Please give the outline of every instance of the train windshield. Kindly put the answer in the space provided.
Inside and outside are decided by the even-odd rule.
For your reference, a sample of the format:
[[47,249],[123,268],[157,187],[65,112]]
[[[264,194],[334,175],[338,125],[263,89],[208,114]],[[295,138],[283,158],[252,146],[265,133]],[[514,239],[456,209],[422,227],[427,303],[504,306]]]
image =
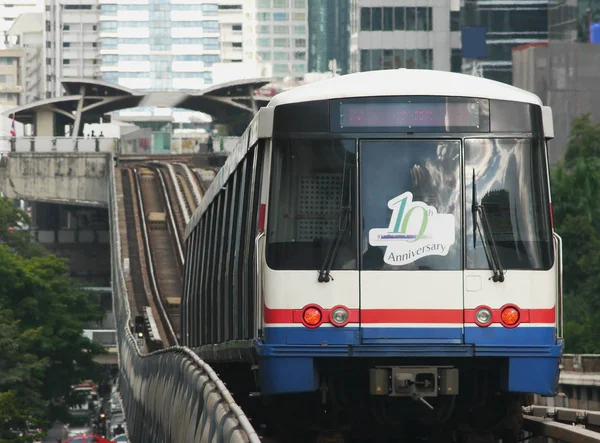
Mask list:
[[[333,242],[340,240],[331,269],[376,271],[488,269],[492,267],[483,245],[493,243],[503,269],[551,269],[553,258],[544,141],[520,138],[475,138],[462,140],[381,140],[278,140],[274,145],[271,193],[267,239],[267,263],[272,269],[321,270]],[[472,200],[473,171],[476,179],[478,203],[483,206],[489,226],[486,238],[481,238],[482,233],[473,233]],[[342,223],[350,213],[348,226]]]
[[[472,203],[473,171],[475,176],[478,203],[484,207],[490,227],[490,233],[496,246],[500,262],[504,269],[542,270],[551,268],[553,259],[552,245],[552,237],[544,144],[539,140],[519,138],[486,139],[465,139],[465,157],[466,207],[470,208]],[[473,217],[466,217],[467,269],[488,269],[489,265],[480,234],[476,233],[473,240]]]

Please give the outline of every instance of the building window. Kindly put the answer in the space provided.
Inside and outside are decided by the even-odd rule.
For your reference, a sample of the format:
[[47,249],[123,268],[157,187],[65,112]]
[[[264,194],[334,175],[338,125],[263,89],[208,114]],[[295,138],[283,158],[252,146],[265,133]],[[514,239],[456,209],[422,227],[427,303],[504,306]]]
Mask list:
[[232,45],[233,48],[242,48],[242,43],[240,42],[233,42]]
[[102,31],[111,30],[116,30],[117,28],[117,22],[113,21],[104,21],[102,22],[101,23],[101,29]]
[[271,39],[267,38],[259,38],[257,41],[257,46],[260,47],[264,48],[265,47],[270,47],[271,45]]
[[294,33],[297,34],[302,34],[302,35],[306,34],[306,32],[307,30],[305,25],[298,25],[294,26]]
[[257,27],[257,33],[260,34],[269,34],[271,29],[270,26],[263,25]]
[[405,9],[407,8],[399,7],[395,7],[394,10],[394,30],[405,30]]
[[0,57],[0,65],[12,65],[13,63],[13,58],[11,57]]
[[451,11],[450,14],[450,30],[453,31],[459,31],[460,29],[460,11]]
[[276,34],[288,34],[289,32],[289,26],[274,26],[273,29],[273,33]]
[[13,75],[9,74],[2,74],[4,75],[0,75],[0,83],[7,84],[12,84],[14,80],[14,79]]
[[288,65],[284,64],[275,64],[273,67],[273,72],[277,74],[281,74],[288,73],[289,71]]
[[306,52],[294,52],[294,60],[306,60]]
[[386,31],[390,31],[394,30],[394,23],[393,8],[389,8],[385,7],[387,8],[383,8],[383,30]]
[[293,21],[305,21],[306,19],[306,14],[304,13],[293,13],[292,18],[293,16]]
[[460,49],[453,48],[451,51],[451,70],[452,72],[461,73],[462,71],[462,50]]
[[271,6],[271,0],[258,0],[258,8],[270,8]]
[[295,39],[294,42],[294,46],[297,47],[306,47],[306,39]]
[[433,49],[410,49],[406,50],[402,49],[375,49],[373,50],[360,50],[360,70],[365,71],[387,69],[397,69],[401,68],[414,69],[433,69]]
[[262,21],[270,21],[271,17],[271,15],[270,13],[262,12],[258,12],[257,15],[257,20]]
[[240,24],[236,25],[232,25],[232,31],[242,31],[242,25]]
[[287,52],[274,52],[274,60],[289,60],[289,55],[291,55]]
[[63,59],[63,65],[67,65],[70,64],[70,59]]
[[370,31],[371,29],[371,8],[368,8],[364,7],[362,8],[361,9],[361,14],[360,18],[361,28],[360,26],[361,31]]
[[289,47],[289,39],[285,38],[276,38],[275,37],[273,46],[276,47]]
[[294,0],[294,8],[305,8],[306,6],[306,0]]
[[288,20],[288,15],[287,13],[277,12],[273,14],[273,20],[276,21],[284,21]]
[[261,52],[257,52],[258,59],[262,61],[267,61],[271,60],[271,54],[270,52],[266,52],[260,51]]
[[380,31],[383,29],[382,24],[383,19],[382,8],[380,7],[374,7],[376,8],[371,8],[371,30],[374,31]]
[[287,0],[273,0],[273,7],[276,8],[288,8],[289,6],[289,1]]
[[70,30],[70,25],[64,25],[63,28],[63,30],[68,31]]
[[70,42],[63,42],[63,47],[66,48],[70,47],[71,43],[70,45]]

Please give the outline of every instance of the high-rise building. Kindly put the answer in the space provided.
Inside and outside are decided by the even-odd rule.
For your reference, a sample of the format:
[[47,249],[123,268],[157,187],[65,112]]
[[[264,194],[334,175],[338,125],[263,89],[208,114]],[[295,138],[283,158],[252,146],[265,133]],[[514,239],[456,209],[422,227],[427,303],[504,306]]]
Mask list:
[[308,53],[308,0],[254,0],[256,5],[246,13],[247,19],[255,23],[257,60],[272,64],[272,76],[278,79],[301,77],[307,72]]
[[600,3],[596,0],[551,0],[549,7],[548,23],[549,31],[549,40],[554,41],[589,42],[589,27],[591,23],[600,22]]
[[20,64],[20,83],[22,87],[22,94],[18,104],[28,104],[44,98],[46,67],[44,56],[44,47],[43,32],[44,26],[43,13],[25,13],[20,15],[13,23],[11,27],[8,31],[9,41],[14,46],[22,49],[24,54]]
[[99,78],[99,73],[97,69],[98,57],[98,21],[99,17],[98,0],[46,0],[44,34],[46,66],[46,97],[62,96],[63,92],[60,79],[67,77],[80,78]]
[[457,21],[461,3],[457,0],[352,0],[351,13],[351,72],[398,68],[431,69],[450,71],[453,64],[451,60],[460,54],[460,34]]
[[507,83],[512,85],[512,48],[519,45],[539,43],[548,41],[548,6],[554,0],[520,0],[516,2],[509,1],[465,0],[461,13],[462,27],[481,26],[486,27],[486,36],[487,58],[478,62],[481,68],[483,77]]
[[0,106],[5,106],[10,105],[14,107],[21,104],[21,94],[23,90],[21,80],[21,67],[24,53],[22,48],[14,47],[5,47],[0,49]]
[[257,53],[257,4],[256,0],[219,0],[218,9],[220,57],[220,62],[213,65],[213,83],[217,84],[230,81],[240,80],[245,78],[272,77],[272,66],[270,62],[259,60]]
[[143,2],[128,0],[100,0],[101,13],[100,18],[100,34],[102,62],[102,79],[136,90],[198,90],[212,84],[212,65],[220,60],[218,6],[216,2],[209,3],[204,0],[147,0]]
[[[351,0],[308,0],[308,72],[327,72],[334,69],[341,74],[347,74],[350,70],[350,12]],[[335,66],[329,64],[335,59]]]
[[42,12],[43,10],[43,0],[2,0],[0,3],[0,44],[5,43],[6,34],[13,23],[20,15],[25,13]]

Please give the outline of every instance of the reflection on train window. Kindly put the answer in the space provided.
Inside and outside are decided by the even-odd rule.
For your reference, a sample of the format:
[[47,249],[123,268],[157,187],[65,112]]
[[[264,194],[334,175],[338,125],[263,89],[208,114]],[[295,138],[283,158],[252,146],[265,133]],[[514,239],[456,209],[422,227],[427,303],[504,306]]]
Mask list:
[[[362,141],[360,154],[361,182],[361,200],[363,228],[361,238],[362,270],[457,270],[461,268],[461,206],[460,141],[390,140],[386,141]],[[390,203],[393,199],[399,199],[400,205],[398,212],[391,210]],[[405,193],[410,193],[412,201],[401,202]],[[410,209],[421,206],[428,208],[423,211]],[[383,239],[373,241],[373,236],[381,235]],[[420,227],[424,227],[424,232],[419,236]],[[404,219],[409,220],[404,227]]]
[[267,240],[267,263],[272,269],[317,270],[322,267],[329,249],[337,237],[341,243],[331,269],[357,269],[356,206],[356,149],[354,140],[280,140],[275,143],[274,151]]
[[[483,205],[489,224],[492,237],[497,247],[502,268],[507,269],[535,269],[546,270],[551,268],[553,260],[552,239],[544,145],[542,141],[527,139],[467,139],[465,143],[465,173],[467,210],[472,206],[473,174],[474,169],[476,180],[476,197],[479,204]],[[473,239],[473,221],[470,213],[466,220],[467,246],[467,269],[490,269],[482,239],[478,231],[476,235],[475,249]]]

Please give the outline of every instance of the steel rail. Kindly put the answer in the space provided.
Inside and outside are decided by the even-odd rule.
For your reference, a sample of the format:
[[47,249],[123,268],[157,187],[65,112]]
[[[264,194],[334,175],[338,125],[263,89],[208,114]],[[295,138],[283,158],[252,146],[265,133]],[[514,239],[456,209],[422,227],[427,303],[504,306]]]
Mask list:
[[171,182],[173,183],[179,204],[181,208],[184,219],[186,227],[191,218],[191,214],[188,213],[192,211],[186,206],[185,199],[182,193],[179,185],[177,181],[177,177],[174,168],[170,163],[166,163],[166,166],[169,171],[169,174],[171,178]]
[[149,235],[147,226],[145,213],[138,173],[138,170],[134,168],[134,172],[136,185],[136,189],[139,203],[139,210],[141,214],[141,226],[148,263],[148,268],[150,280],[157,304],[159,308],[159,312],[163,322],[163,327],[166,327],[170,344],[171,346],[179,344],[178,340],[161,299],[160,293],[156,279],[154,260],[152,256],[149,240]]
[[188,183],[191,185],[195,200],[196,200],[196,207],[199,205],[202,199],[202,193],[200,189],[199,185],[192,172],[188,165],[184,163],[176,163],[184,172],[187,178]]
[[[163,193],[164,200],[169,217],[168,217],[171,230],[175,239],[176,246],[181,266],[183,266],[185,262],[185,259],[182,247],[182,243],[177,227],[169,197],[168,191],[163,175],[163,171],[158,168],[156,170],[160,179]],[[175,185],[175,186],[177,190],[177,186]]]

